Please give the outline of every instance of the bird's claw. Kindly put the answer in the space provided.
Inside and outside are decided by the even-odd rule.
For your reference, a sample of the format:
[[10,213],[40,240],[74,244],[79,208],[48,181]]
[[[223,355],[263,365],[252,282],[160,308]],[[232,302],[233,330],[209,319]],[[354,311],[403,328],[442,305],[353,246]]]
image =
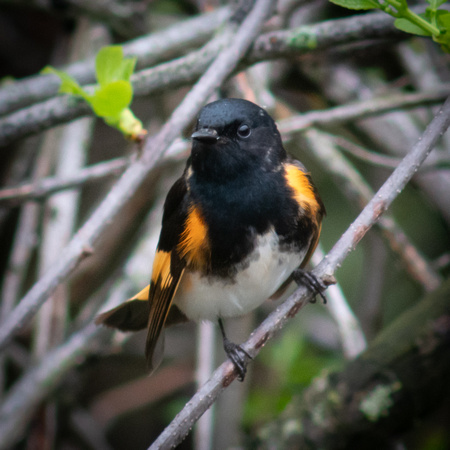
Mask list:
[[[328,302],[323,292],[327,286],[318,278],[311,272],[302,269],[298,269],[293,272],[293,277],[296,283],[306,285],[315,295],[319,295],[322,299],[324,304]],[[316,300],[315,297],[311,300],[311,303],[315,303]]]

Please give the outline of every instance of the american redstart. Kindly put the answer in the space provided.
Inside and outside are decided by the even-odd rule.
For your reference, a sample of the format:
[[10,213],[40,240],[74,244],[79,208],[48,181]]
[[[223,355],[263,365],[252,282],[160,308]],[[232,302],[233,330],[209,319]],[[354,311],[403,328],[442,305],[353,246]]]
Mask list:
[[318,243],[325,208],[304,166],[288,157],[274,121],[264,109],[248,101],[240,99],[223,99],[208,104],[200,111],[192,139],[192,150],[183,174],[171,188],[165,201],[160,237],[154,261],[150,285],[121,305],[98,316],[96,322],[125,331],[135,331],[148,327],[146,354],[150,371],[155,369],[159,359],[157,343],[162,341],[164,326],[188,320],[203,320],[218,321],[222,332],[225,351],[234,364],[240,379],[244,379],[248,354],[240,347],[227,339],[221,319],[245,314],[262,304],[267,298],[279,298],[293,281],[304,282],[319,294],[323,287],[317,279],[302,269],[308,262]]

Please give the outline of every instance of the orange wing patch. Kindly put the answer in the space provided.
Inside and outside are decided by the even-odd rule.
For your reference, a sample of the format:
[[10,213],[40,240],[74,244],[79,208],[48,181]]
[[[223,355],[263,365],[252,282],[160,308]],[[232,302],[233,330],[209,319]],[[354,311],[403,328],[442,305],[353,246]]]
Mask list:
[[317,197],[313,187],[306,174],[298,167],[292,164],[285,164],[285,176],[288,184],[295,193],[295,198],[302,208],[311,212],[313,217],[315,218],[321,207],[317,199]]
[[187,265],[194,270],[203,269],[209,265],[210,255],[210,248],[208,236],[208,230],[200,211],[195,205],[191,205],[185,224],[185,228],[180,238],[180,242],[178,246],[178,250],[181,258],[186,260]]
[[153,265],[152,278],[148,297],[150,310],[148,320],[148,329],[146,345],[146,353],[149,369],[154,370],[157,366],[161,355],[155,352],[162,331],[179,284],[184,272],[184,268],[172,266],[171,253],[159,250],[156,253]]
[[[160,278],[167,283],[171,277],[170,270],[171,253],[159,250],[155,254],[153,265],[152,275],[151,279],[152,283],[156,283],[157,279]],[[149,290],[149,286],[136,295],[138,296],[145,291],[145,289]],[[147,297],[148,300],[148,294]]]

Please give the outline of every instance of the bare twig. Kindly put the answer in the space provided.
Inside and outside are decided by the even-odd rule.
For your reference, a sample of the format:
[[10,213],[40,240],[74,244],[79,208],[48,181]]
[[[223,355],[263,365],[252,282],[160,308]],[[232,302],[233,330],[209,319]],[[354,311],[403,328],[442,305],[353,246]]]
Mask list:
[[[376,145],[387,153],[403,157],[421,134],[423,127],[427,122],[427,118],[418,118],[417,114],[405,114],[400,111],[392,111],[389,115],[365,120],[359,122],[359,127],[370,139]],[[356,94],[360,98],[372,97],[374,89],[379,89],[383,86],[373,77],[366,73],[357,71],[352,67],[341,65],[333,65],[334,76],[326,79],[323,85],[324,90],[332,100],[345,103],[349,99],[354,99]],[[450,180],[442,170],[434,173],[424,173],[416,176],[414,181],[439,210],[446,222],[450,225],[450,198],[447,194],[450,190]],[[355,92],[355,83],[361,87]],[[329,86],[334,86],[332,92]]]
[[[121,175],[130,164],[131,160],[127,157],[122,157],[91,165],[63,178],[57,177],[46,177],[32,183],[25,183],[16,187],[6,188],[0,191],[0,204],[12,207],[26,200],[39,200],[57,192],[64,190],[82,186],[91,182],[114,176],[117,177]],[[179,139],[173,143],[167,151],[165,160],[170,159],[179,159],[188,148],[188,142]]]
[[[203,322],[199,324],[197,334],[197,362],[196,379],[198,387],[202,386],[210,377],[214,370],[215,363],[216,335],[214,324],[210,322]],[[214,426],[214,420],[213,407],[202,416],[198,422],[195,431],[194,437],[196,450],[208,450],[213,448]]]
[[[392,20],[388,15],[377,13],[370,13],[364,15],[324,22],[313,26],[302,27],[292,30],[266,34],[257,39],[242,67],[246,66],[265,59],[289,56],[294,53],[300,55],[367,38],[376,38],[382,35],[389,35],[398,33],[392,25]],[[84,102],[62,95],[34,105],[11,114],[0,119],[0,147],[18,139],[79,117],[93,113]],[[163,90],[171,89],[195,82],[200,77],[217,54],[225,46],[218,40],[202,50],[178,59],[135,74],[132,78],[136,96],[145,95]]]
[[385,113],[393,110],[409,108],[434,104],[442,102],[450,93],[450,86],[446,86],[432,91],[409,94],[394,94],[384,97],[370,99],[331,108],[324,111],[313,111],[300,115],[292,117],[283,121],[283,129],[284,133],[296,132],[313,126],[322,125],[343,123]]
[[[330,313],[337,325],[339,332],[342,347],[344,355],[347,359],[353,359],[360,353],[366,349],[367,345],[366,339],[360,323],[353,312],[344,295],[340,286],[336,283],[328,288],[327,292],[328,306]],[[325,255],[319,245],[312,258],[312,265],[318,265]]]
[[[338,241],[329,253],[314,270],[315,275],[324,280],[332,280],[334,271],[340,266],[347,256],[355,247],[365,234],[398,195],[433,148],[439,138],[446,130],[450,124],[450,97],[425,131],[421,138],[356,219]],[[149,448],[153,450],[175,446],[181,441],[201,415],[208,409],[224,389],[233,381],[236,375],[232,361],[228,360],[214,372],[211,378],[192,398],[170,424]],[[289,318],[294,316],[312,297],[312,293],[305,287],[301,286],[254,331],[243,347],[251,356],[255,357],[270,338],[285,325]]]
[[43,178],[33,183],[26,183],[19,186],[4,189],[0,190],[0,203],[4,203],[11,207],[16,205],[21,202],[28,200],[38,200],[57,192],[63,190],[81,186],[90,182],[113,176],[119,176],[126,168],[130,163],[129,158],[123,157],[85,167],[76,173],[63,178],[55,177],[51,177]]
[[134,162],[121,177],[107,196],[91,217],[77,233],[62,253],[60,261],[47,272],[32,288],[15,309],[0,329],[0,349],[4,347],[18,330],[22,328],[36,312],[59,283],[69,275],[83,258],[89,254],[99,236],[131,195],[138,187],[152,167],[159,161],[163,154],[190,121],[214,90],[229,75],[256,35],[270,11],[273,3],[269,0],[258,0],[236,35],[234,31],[236,25],[232,23],[226,32],[227,41],[233,43],[221,53],[203,76],[173,113],[170,119],[155,137],[148,139],[143,150],[142,157]]

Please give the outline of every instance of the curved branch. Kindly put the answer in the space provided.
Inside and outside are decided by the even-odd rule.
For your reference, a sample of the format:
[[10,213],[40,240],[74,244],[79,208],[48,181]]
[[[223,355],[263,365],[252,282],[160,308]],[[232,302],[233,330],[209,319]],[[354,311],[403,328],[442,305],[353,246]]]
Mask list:
[[[326,282],[332,281],[333,274],[370,228],[398,195],[425,159],[436,143],[439,138],[447,129],[450,124],[450,98],[448,98],[437,115],[429,125],[420,139],[355,220],[322,261],[314,270],[314,274]],[[203,385],[151,446],[148,450],[153,450],[175,446],[184,438],[197,420],[212,404],[226,387],[236,378],[233,363],[228,359],[214,373],[209,381]],[[246,352],[255,357],[268,340],[285,325],[287,321],[312,299],[313,295],[306,287],[300,286],[286,301],[273,312],[268,317],[252,334],[243,346]]]

